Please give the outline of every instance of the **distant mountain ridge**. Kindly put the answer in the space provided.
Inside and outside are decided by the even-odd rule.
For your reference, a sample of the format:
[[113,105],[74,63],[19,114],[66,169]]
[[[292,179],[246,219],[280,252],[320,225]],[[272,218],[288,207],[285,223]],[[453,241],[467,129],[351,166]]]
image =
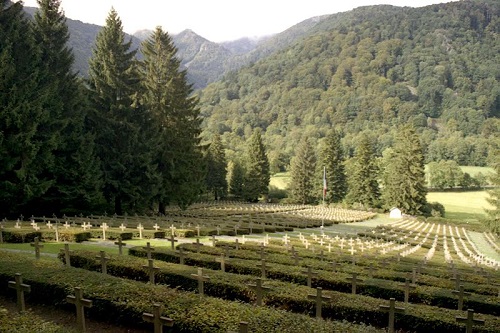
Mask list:
[[[329,16],[322,16],[306,20],[279,34],[257,38],[244,37],[237,40],[218,43],[212,42],[188,29],[176,34],[171,35],[178,50],[178,56],[181,61],[181,65],[188,70],[188,79],[195,89],[202,89],[211,83],[221,79],[225,74],[257,61],[266,56],[294,42],[305,35],[316,23]],[[67,18],[67,23],[70,35],[69,45],[73,50],[75,58],[74,69],[82,76],[87,76],[88,70],[88,61],[92,55],[95,40],[102,26],[87,23]],[[152,31],[147,29],[138,31],[132,35],[126,34],[126,37],[131,39],[133,49],[139,49],[141,42],[149,37]],[[32,17],[37,9],[32,7],[24,7],[27,14]],[[139,52],[138,57],[142,57]]]

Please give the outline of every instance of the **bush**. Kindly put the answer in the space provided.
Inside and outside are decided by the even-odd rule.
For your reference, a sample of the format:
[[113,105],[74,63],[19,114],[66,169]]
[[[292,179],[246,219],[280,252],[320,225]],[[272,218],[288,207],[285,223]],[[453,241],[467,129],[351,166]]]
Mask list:
[[38,237],[41,241],[42,237],[42,233],[33,229],[29,230],[25,229],[3,229],[3,238],[4,242],[9,243],[29,243],[34,241],[35,237]]
[[433,202],[431,203],[427,203],[425,207],[424,208],[424,215],[430,217],[428,216],[437,217],[444,217],[445,215],[445,208],[441,203],[437,202]]

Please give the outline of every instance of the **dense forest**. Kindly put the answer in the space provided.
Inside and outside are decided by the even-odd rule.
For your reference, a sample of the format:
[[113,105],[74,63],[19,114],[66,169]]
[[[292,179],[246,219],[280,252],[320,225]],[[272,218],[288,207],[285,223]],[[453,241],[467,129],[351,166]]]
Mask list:
[[245,142],[252,134],[254,128],[262,129],[263,139],[268,149],[272,173],[288,169],[296,147],[303,137],[309,137],[314,145],[324,139],[328,130],[334,128],[342,133],[342,140],[347,157],[352,156],[361,134],[367,134],[376,144],[377,155],[381,156],[384,150],[393,145],[398,125],[410,123],[416,127],[423,143],[426,162],[454,159],[458,164],[483,166],[489,164],[495,147],[499,145],[500,127],[500,45],[498,41],[500,30],[500,4],[496,1],[460,1],[417,8],[382,6],[364,7],[323,18],[296,42],[241,70],[229,73],[219,82],[211,84],[200,93],[200,103],[205,139],[217,132],[228,149],[228,158],[239,157]]
[[186,207],[196,200],[205,179],[205,164],[199,136],[201,132],[197,101],[176,56],[177,51],[169,35],[158,27],[141,45],[141,59],[136,58],[137,50],[125,36],[121,21],[116,11],[111,10],[106,20],[106,25],[97,34],[90,61],[88,78],[83,79],[74,72],[74,52],[68,47],[69,31],[59,0],[38,0],[39,8],[32,21],[24,14],[22,3],[0,0],[0,137],[0,210],[4,216],[68,214],[113,213],[119,214],[130,213],[162,212],[169,203]]

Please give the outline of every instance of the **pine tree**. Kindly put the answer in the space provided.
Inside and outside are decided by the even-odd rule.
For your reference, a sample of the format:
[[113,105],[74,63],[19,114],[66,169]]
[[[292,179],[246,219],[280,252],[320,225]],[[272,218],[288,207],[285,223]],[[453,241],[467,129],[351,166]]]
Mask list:
[[318,164],[319,170],[317,174],[321,174],[321,177],[317,175],[317,179],[322,179],[324,170],[326,170],[326,175],[327,189],[325,201],[329,203],[336,203],[340,202],[345,198],[347,191],[347,177],[345,172],[344,159],[344,152],[342,147],[340,134],[336,131],[331,131],[325,139],[323,148],[320,154],[320,160]]
[[247,153],[247,164],[244,185],[244,196],[246,200],[254,202],[258,200],[260,195],[268,196],[268,187],[270,179],[270,170],[269,163],[264,145],[263,144],[260,129],[254,131],[251,137]]
[[116,11],[112,8],[106,20],[106,24],[98,34],[95,47],[89,63],[89,92],[92,104],[91,126],[95,129],[98,156],[101,160],[104,177],[104,196],[116,214],[122,214],[126,211],[142,212],[150,207],[154,193],[155,173],[155,166],[152,160],[154,151],[147,139],[149,133],[145,132],[150,129],[146,124],[150,121],[144,110],[138,103],[138,98],[140,91],[138,70],[135,58],[136,50],[131,50],[131,41],[126,42],[121,22]]
[[100,165],[95,155],[94,138],[85,128],[86,115],[85,104],[82,92],[83,86],[72,69],[74,58],[72,51],[67,47],[69,36],[66,20],[60,8],[60,0],[38,0],[40,9],[36,12],[33,27],[35,40],[41,47],[41,57],[46,69],[44,80],[49,96],[44,108],[49,115],[50,122],[46,123],[37,134],[45,144],[45,149],[50,149],[52,163],[44,163],[45,168],[44,173],[54,181],[52,185],[43,196],[37,198],[30,203],[33,209],[40,215],[59,213],[75,214],[83,211],[89,213],[97,209],[103,201]]
[[425,185],[425,169],[423,151],[419,137],[412,125],[405,125],[399,129],[392,152],[384,173],[386,175],[383,189],[383,199],[385,208],[389,209],[393,207],[400,208],[403,213],[414,215],[420,215],[425,213],[427,203],[426,198],[427,191]]
[[378,175],[379,171],[375,156],[375,148],[373,142],[366,134],[362,134],[359,142],[356,148],[354,157],[352,159],[349,164],[350,168],[348,168],[348,192],[346,196],[347,202],[353,204],[359,204],[365,207],[378,207],[380,203],[380,193],[378,181]]
[[496,149],[494,155],[493,153],[494,159],[491,166],[494,170],[494,173],[491,177],[491,182],[494,188],[488,191],[489,197],[487,200],[493,208],[488,210],[486,210],[488,217],[485,222],[491,231],[495,233],[500,234],[500,149]]
[[187,81],[186,71],[180,69],[180,62],[176,55],[177,51],[170,36],[158,26],[149,39],[142,44],[142,52],[145,56],[141,66],[142,81],[144,92],[142,104],[156,121],[159,127],[160,136],[158,165],[162,181],[162,185],[157,197],[160,212],[164,211],[166,205],[172,202],[177,203],[180,207],[185,208],[196,200],[201,192],[205,178],[205,170],[203,164],[203,152],[200,144],[201,124],[197,98],[191,96],[193,91],[191,85]]
[[48,116],[44,111],[43,106],[47,101],[47,92],[43,83],[44,68],[40,56],[40,51],[35,44],[30,25],[23,13],[22,2],[13,3],[6,0],[0,0],[0,107],[0,210],[4,215],[19,214],[28,202],[43,195],[53,182],[43,174],[45,159],[44,143],[36,137],[38,131],[43,130],[40,126],[48,121]]
[[228,181],[229,193],[236,198],[243,198],[244,194],[245,171],[242,165],[239,161],[235,160],[228,163]]
[[224,148],[219,134],[215,134],[212,139],[212,141],[207,151],[206,157],[207,163],[207,167],[206,186],[209,191],[214,194],[214,199],[216,200],[226,197],[228,185],[226,177],[227,177],[227,165]]
[[296,154],[291,163],[291,196],[293,201],[302,204],[312,204],[317,197],[315,190],[315,180],[316,158],[314,150],[310,142],[307,137],[305,137],[299,144],[297,148]]

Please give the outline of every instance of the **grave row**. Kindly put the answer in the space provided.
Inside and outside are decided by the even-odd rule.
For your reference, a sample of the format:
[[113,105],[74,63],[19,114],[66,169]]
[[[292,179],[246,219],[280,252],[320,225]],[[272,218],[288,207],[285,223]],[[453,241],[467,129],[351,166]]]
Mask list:
[[[424,224],[425,228],[420,231],[411,228],[417,222],[413,220],[412,224],[396,227],[398,228],[389,227],[377,228],[372,231],[371,236],[369,232],[362,235],[369,237],[380,237],[388,240],[394,240],[400,242],[407,242],[414,243],[426,228],[430,226],[430,230],[427,231],[426,237],[436,236],[443,237],[442,245],[444,248],[445,258],[449,264],[453,259],[452,253],[456,254],[460,260],[469,265],[481,265],[485,267],[491,267],[497,269],[500,267],[500,262],[483,254],[470,239],[465,229],[461,228],[443,225],[437,225],[436,231],[433,234],[435,224],[420,222],[420,224]],[[413,242],[411,239],[413,236]]]
[[[355,263],[367,266],[371,263],[376,262],[386,265],[387,260],[392,259],[399,263],[399,266],[404,267],[403,271],[411,271],[416,267],[420,272],[423,266],[428,267],[425,272],[430,279],[424,278],[419,282],[425,284],[434,285],[432,276],[439,278],[443,277],[450,278],[455,278],[459,269],[451,262],[448,267],[427,261],[414,260],[407,258],[402,262],[403,256],[397,251],[394,256],[382,255],[381,254],[367,251],[363,252],[358,250],[353,251],[362,254],[355,256],[348,250],[340,251],[338,247],[331,251],[330,248],[319,248],[314,252],[291,244],[299,244],[289,237],[285,239],[285,234],[283,241],[282,246],[278,245],[282,242],[276,240],[267,245],[265,250],[269,253],[276,253],[285,254],[289,253],[292,246],[299,256],[304,259],[337,260],[348,261],[349,259]],[[460,267],[463,273],[467,272],[471,274],[471,278],[470,282],[477,285],[486,283],[491,284],[494,277],[498,280],[499,274],[491,270],[483,270],[483,267],[473,271],[467,267]],[[254,251],[258,251],[261,247],[249,243],[243,244],[224,242],[217,242],[218,246],[229,246],[233,248],[237,246],[242,249]],[[359,239],[353,240],[351,239],[344,244],[349,248],[351,243],[363,242]],[[335,245],[341,244],[344,239],[340,238],[340,241],[334,240]],[[372,240],[368,244],[372,244],[375,249],[378,244]],[[434,255],[439,258],[441,254],[437,253]],[[404,265],[405,261],[412,265]],[[397,275],[391,272],[390,276]],[[297,260],[293,264],[298,265]],[[262,241],[261,246],[266,243]],[[204,251],[211,251],[209,248]],[[351,254],[349,258],[345,256]],[[287,262],[291,261],[288,258]]]
[[[144,260],[111,256],[108,266],[107,271],[118,276],[136,280],[151,281],[150,273],[156,275],[155,283],[160,283],[188,290],[196,290],[200,294],[208,294],[227,299],[248,302],[253,302],[257,305],[263,305],[288,309],[300,313],[307,313],[329,319],[341,319],[349,321],[356,321],[362,318],[365,323],[376,326],[387,326],[387,317],[380,313],[384,311],[385,301],[362,295],[355,295],[332,291],[316,287],[316,293],[310,286],[299,286],[290,283],[273,280],[268,280],[264,277],[251,279],[239,273],[237,274],[193,267],[185,265],[159,262],[152,259],[147,259],[149,264],[143,269],[140,268]],[[460,329],[460,325],[456,323],[455,317],[463,317],[463,312],[424,305],[410,304],[406,303],[406,313],[400,317],[397,323],[398,328],[420,332],[438,331],[447,332],[455,332]],[[101,270],[101,264],[91,252],[76,251],[71,260],[89,269]],[[477,331],[491,331],[497,328],[491,323],[500,323],[498,316],[484,314],[480,316],[489,324]],[[150,248],[147,252],[153,256],[156,251]],[[186,265],[192,258],[184,258]],[[305,272],[306,276],[312,272]],[[390,304],[394,305],[394,299]],[[389,329],[391,323],[389,318]]]
[[[335,272],[328,270],[313,270],[310,266],[305,268],[268,262],[264,259],[258,260],[250,260],[230,258],[226,255],[217,256],[183,252],[182,247],[176,252],[162,248],[152,252],[142,248],[129,248],[129,253],[133,255],[151,258],[163,261],[201,267],[215,270],[219,269],[236,274],[248,275],[288,282],[312,285],[328,290],[333,290],[345,293],[357,293],[383,299],[390,296],[399,299],[407,298],[408,292],[403,285],[394,288],[394,282],[369,277],[365,271],[363,275],[356,272]],[[452,292],[454,284],[450,283],[450,290],[439,288],[419,285],[411,284],[416,290],[412,292],[411,298],[413,302],[438,305],[452,309],[457,307],[457,301]],[[467,299],[468,304],[480,312],[500,315],[500,305],[498,299],[492,300],[488,297],[475,294]],[[408,281],[412,278],[410,274]],[[364,276],[361,281],[360,276]]]
[[[336,331],[367,332],[384,332],[365,325],[358,325],[336,321],[318,320],[305,315],[281,311],[271,308],[262,308],[256,311],[253,305],[234,302],[206,296],[200,299],[200,295],[190,292],[184,292],[164,286],[117,278],[109,275],[70,267],[66,268],[53,259],[45,258],[36,261],[22,254],[2,252],[0,259],[0,285],[7,285],[18,271],[24,277],[24,284],[33,285],[26,302],[41,303],[66,308],[67,296],[74,296],[76,301],[75,287],[80,287],[83,294],[80,300],[92,301],[92,307],[85,309],[85,315],[94,319],[132,327],[147,328],[152,324],[143,322],[157,316],[155,312],[173,321],[172,331],[225,333],[239,329],[240,322],[248,322],[248,332],[256,331],[261,332],[281,331],[285,332],[292,326],[299,331],[330,332]],[[0,288],[0,293],[11,295],[14,290],[10,288]],[[160,305],[162,310],[157,312],[155,303]]]
[[[497,288],[493,286],[493,275],[487,275],[483,278],[475,274],[470,276],[461,271],[449,268],[444,276],[439,272],[433,276],[432,272],[436,269],[430,265],[417,264],[410,262],[406,265],[400,260],[386,258],[382,260],[376,257],[344,256],[333,253],[320,252],[312,255],[291,247],[285,252],[274,251],[276,247],[269,246],[268,247],[225,242],[218,242],[216,247],[201,247],[185,243],[179,246],[191,252],[198,252],[213,255],[224,253],[227,257],[231,256],[237,258],[251,260],[258,260],[265,259],[270,263],[274,263],[304,267],[308,266],[318,269],[329,271],[341,271],[341,265],[346,272],[355,273],[392,281],[403,281],[410,271],[412,275],[412,280],[415,284],[418,276],[419,285],[436,286],[443,288],[451,288],[453,284],[450,279],[460,277],[461,281],[466,283],[475,289],[484,284],[480,291],[484,293],[495,294]],[[398,271],[393,270],[397,264]],[[235,251],[236,247],[240,250]]]

